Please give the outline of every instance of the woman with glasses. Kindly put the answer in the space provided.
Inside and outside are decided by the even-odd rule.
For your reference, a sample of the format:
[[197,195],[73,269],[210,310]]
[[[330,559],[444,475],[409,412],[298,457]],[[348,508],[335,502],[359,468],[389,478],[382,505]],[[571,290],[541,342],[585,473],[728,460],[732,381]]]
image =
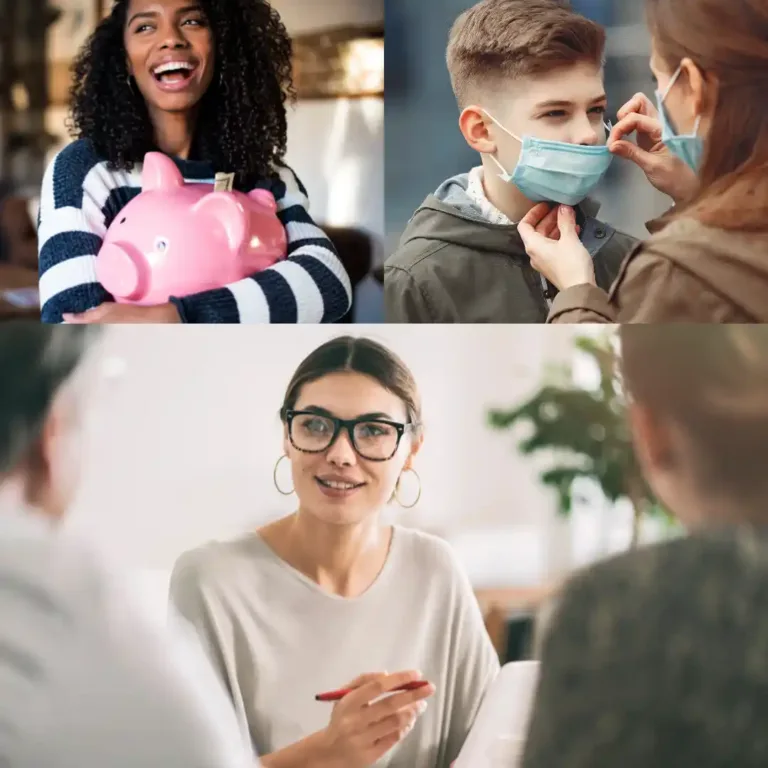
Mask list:
[[[238,540],[207,545],[180,557],[171,580],[171,601],[193,623],[232,697],[243,728],[269,768],[448,767],[459,752],[487,688],[500,667],[467,578],[448,545],[434,536],[383,523],[380,515],[389,501],[401,498],[401,476],[411,471],[423,439],[419,398],[414,378],[402,361],[384,347],[368,339],[340,337],[323,344],[301,363],[289,384],[280,413],[284,428],[283,454],[275,469],[275,481],[281,493],[297,495],[296,511]],[[315,700],[318,693],[347,689],[336,705]],[[290,463],[293,488],[279,484],[279,463]],[[427,684],[404,691],[399,687],[421,681]]]

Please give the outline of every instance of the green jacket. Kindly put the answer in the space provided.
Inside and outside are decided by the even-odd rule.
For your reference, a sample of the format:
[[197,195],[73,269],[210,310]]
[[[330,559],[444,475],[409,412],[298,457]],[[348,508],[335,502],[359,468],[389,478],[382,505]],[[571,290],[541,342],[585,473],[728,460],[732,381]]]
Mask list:
[[[386,260],[384,282],[386,321],[392,323],[544,323],[557,291],[532,268],[516,226],[491,224],[484,219],[467,194],[468,175],[464,174],[448,180],[419,207],[407,226],[397,251]],[[618,274],[623,259],[638,241],[593,218],[600,205],[588,199],[578,207],[577,214],[582,230],[580,238],[594,259],[595,273],[598,285],[608,291]]]

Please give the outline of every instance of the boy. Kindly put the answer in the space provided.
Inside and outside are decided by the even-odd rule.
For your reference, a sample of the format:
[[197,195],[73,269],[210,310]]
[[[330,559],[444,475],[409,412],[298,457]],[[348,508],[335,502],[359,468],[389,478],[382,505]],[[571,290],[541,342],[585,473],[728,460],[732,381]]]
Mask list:
[[[399,248],[385,263],[385,298],[387,322],[544,323],[557,290],[533,269],[515,226],[538,201],[552,201],[575,205],[582,241],[593,256],[597,283],[609,290],[623,259],[637,241],[594,219],[600,205],[586,198],[607,169],[611,155],[596,149],[607,140],[605,124],[606,101],[602,69],[606,35],[602,27],[572,11],[564,0],[483,0],[463,13],[452,26],[447,51],[447,64],[460,111],[459,126],[468,145],[480,154],[482,164],[468,173],[447,180],[418,208],[402,236]],[[565,150],[527,138],[569,143]],[[549,230],[557,226],[554,209]]]

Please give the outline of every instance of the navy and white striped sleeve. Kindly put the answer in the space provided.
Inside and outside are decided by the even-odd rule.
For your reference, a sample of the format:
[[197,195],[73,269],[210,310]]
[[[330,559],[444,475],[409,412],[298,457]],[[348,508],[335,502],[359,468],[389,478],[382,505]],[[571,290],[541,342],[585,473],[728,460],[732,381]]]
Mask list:
[[75,313],[85,311],[113,298],[97,281],[95,270],[96,258],[108,225],[105,212],[116,188],[132,184],[129,174],[110,172],[96,154],[88,142],[79,140],[61,150],[47,168],[42,185],[38,226],[39,270],[39,285],[42,322],[62,323],[62,313]]
[[263,271],[224,287],[173,300],[185,322],[194,323],[332,323],[338,321],[350,309],[352,298],[351,283],[331,241],[310,217],[306,190],[290,168],[283,166],[280,170],[280,179],[272,188],[277,202],[279,218],[286,230],[288,244],[287,259]]

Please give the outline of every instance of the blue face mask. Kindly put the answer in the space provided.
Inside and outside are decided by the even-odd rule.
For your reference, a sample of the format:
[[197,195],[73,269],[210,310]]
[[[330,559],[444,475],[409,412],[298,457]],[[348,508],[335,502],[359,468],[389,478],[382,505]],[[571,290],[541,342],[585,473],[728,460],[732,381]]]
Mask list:
[[663,95],[657,89],[656,94],[657,107],[662,127],[662,141],[673,154],[688,164],[696,173],[699,169],[703,152],[703,140],[698,135],[701,117],[696,118],[693,133],[688,135],[677,135],[671,123],[663,103],[682,72],[682,64],[672,77]]
[[564,205],[573,206],[583,201],[602,179],[613,160],[613,156],[606,146],[587,146],[534,138],[530,136],[520,138],[505,127],[486,111],[487,116],[500,128],[522,144],[521,152],[514,172],[510,175],[493,155],[489,155],[501,171],[500,178],[515,185],[532,202],[556,202]]

